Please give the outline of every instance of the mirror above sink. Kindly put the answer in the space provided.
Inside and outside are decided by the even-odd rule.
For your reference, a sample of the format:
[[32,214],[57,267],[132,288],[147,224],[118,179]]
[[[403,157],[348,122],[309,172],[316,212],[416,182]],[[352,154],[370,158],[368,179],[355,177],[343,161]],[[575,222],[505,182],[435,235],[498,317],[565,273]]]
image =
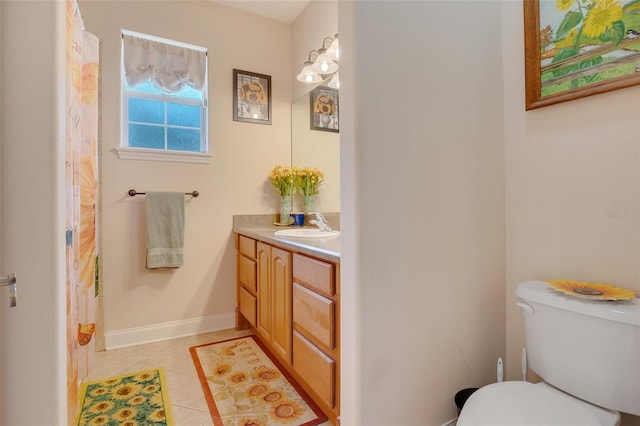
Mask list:
[[[325,174],[325,179],[314,201],[314,208],[320,211],[329,212],[340,212],[340,133],[311,129],[312,106],[309,93],[319,84],[304,84],[294,79],[309,58],[309,52],[322,46],[325,37],[332,37],[338,33],[337,22],[337,1],[324,1],[322,2],[310,2],[293,25],[292,63],[293,89],[294,100],[291,106],[291,165],[295,167],[316,167]],[[294,199],[294,211],[301,208]],[[328,85],[328,79],[320,85]]]
[[314,208],[320,211],[331,211],[336,212],[340,211],[340,154],[339,133],[311,130],[310,96],[308,92],[293,103],[291,108],[292,120],[291,137],[292,163],[293,167],[316,167],[325,174],[324,182],[319,189],[319,195],[315,197]]

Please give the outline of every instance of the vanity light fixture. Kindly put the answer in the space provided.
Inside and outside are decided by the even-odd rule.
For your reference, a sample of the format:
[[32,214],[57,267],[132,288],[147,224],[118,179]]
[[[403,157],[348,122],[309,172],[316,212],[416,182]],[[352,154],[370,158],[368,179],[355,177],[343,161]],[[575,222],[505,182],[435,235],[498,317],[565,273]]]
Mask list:
[[339,49],[338,34],[335,34],[334,37],[333,41],[329,48],[327,49],[326,54],[333,60],[337,63],[339,60]]
[[[334,37],[325,37],[321,48],[317,50],[313,50],[309,52],[309,58],[305,62],[301,73],[297,76],[297,80],[306,83],[317,83],[325,79],[332,74],[337,73],[338,69],[338,60],[339,56],[338,41],[338,35],[335,33]],[[315,54],[315,60],[311,60],[312,54]]]
[[321,82],[322,78],[313,68],[314,63],[311,59],[311,55],[315,53],[317,58],[318,52],[314,50],[309,52],[309,57],[307,61],[305,61],[304,66],[300,74],[296,77],[298,81],[305,83],[316,83]]
[[325,37],[323,41],[323,47],[318,50],[318,55],[312,67],[313,67],[315,71],[321,74],[330,74],[336,72],[338,69],[338,65],[327,53],[327,42],[332,43],[334,39],[330,37]]

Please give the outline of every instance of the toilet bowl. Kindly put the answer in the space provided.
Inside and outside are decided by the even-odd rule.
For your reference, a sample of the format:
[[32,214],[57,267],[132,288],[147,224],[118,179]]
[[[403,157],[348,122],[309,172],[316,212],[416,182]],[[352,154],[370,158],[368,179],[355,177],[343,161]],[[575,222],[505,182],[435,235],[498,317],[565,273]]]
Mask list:
[[532,426],[536,425],[555,426],[618,426],[620,422],[620,413],[595,406],[566,394],[543,382],[535,384],[523,381],[506,381],[486,386],[473,393],[464,405],[457,422],[457,426]]
[[491,384],[476,390],[464,404],[456,426],[517,426],[533,425],[582,426],[616,426],[620,424],[620,412],[640,416],[640,299],[617,301],[602,301],[582,299],[555,291],[543,281],[528,281],[517,286],[516,293],[523,316],[528,366],[544,381],[536,384],[524,381],[510,381]]

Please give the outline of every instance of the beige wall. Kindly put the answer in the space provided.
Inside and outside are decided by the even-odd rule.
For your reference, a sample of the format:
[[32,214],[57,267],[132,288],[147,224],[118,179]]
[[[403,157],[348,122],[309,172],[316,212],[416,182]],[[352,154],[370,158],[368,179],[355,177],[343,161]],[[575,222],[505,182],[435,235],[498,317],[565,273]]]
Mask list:
[[[507,279],[507,332],[508,377],[513,380],[520,378],[520,352],[524,344],[521,314],[515,304],[515,289],[518,283],[530,279],[566,278],[609,283],[640,291],[640,87],[632,87],[527,112],[524,111],[524,84],[522,28],[522,5],[518,2],[503,2],[502,11],[505,102]],[[627,416],[623,424],[640,424],[640,418]]]
[[[189,327],[199,327],[199,323],[232,325],[235,306],[235,251],[231,231],[233,214],[276,213],[279,200],[265,179],[275,164],[290,164],[291,25],[251,15],[207,1],[192,2],[184,1],[86,1],[81,4],[87,28],[101,39],[102,88],[101,179],[102,201],[102,279],[105,331],[120,336],[133,328],[169,324],[168,330],[175,330],[175,322],[184,323]],[[209,142],[213,161],[209,164],[196,164],[118,160],[115,149],[120,143],[120,28],[159,36],[209,48]],[[133,198],[126,195],[128,188],[139,190],[182,191],[199,190],[200,197],[186,200],[185,266],[173,271],[150,271],[145,269],[144,199],[141,195]],[[264,125],[232,121],[232,68],[272,75],[273,125]]]
[[496,359],[505,352],[504,205],[504,168],[502,70],[500,7],[499,2],[412,2],[382,1],[339,4],[339,29],[341,40],[350,40],[341,65],[343,130],[341,136],[342,180],[342,340],[353,346],[343,350],[342,420],[345,425],[439,425],[457,416],[453,397],[460,388],[483,385],[495,380]]

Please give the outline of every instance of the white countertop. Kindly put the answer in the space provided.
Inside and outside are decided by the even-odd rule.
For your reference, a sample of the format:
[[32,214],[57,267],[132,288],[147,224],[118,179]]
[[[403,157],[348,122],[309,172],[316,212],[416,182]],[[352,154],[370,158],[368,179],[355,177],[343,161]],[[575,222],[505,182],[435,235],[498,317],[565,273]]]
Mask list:
[[[308,255],[321,259],[336,263],[340,263],[340,235],[326,238],[313,238],[284,236],[277,236],[273,234],[277,231],[284,229],[314,229],[314,226],[277,226],[273,223],[278,219],[278,215],[261,215],[233,215],[233,232],[277,246],[290,251]],[[339,213],[326,212],[325,217],[329,224],[332,228],[338,230],[340,226],[340,220]]]
[[327,238],[311,238],[285,237],[273,235],[275,231],[283,229],[285,227],[272,225],[234,225],[233,230],[237,233],[278,246],[285,249],[313,256],[333,262],[340,263],[340,235]]

